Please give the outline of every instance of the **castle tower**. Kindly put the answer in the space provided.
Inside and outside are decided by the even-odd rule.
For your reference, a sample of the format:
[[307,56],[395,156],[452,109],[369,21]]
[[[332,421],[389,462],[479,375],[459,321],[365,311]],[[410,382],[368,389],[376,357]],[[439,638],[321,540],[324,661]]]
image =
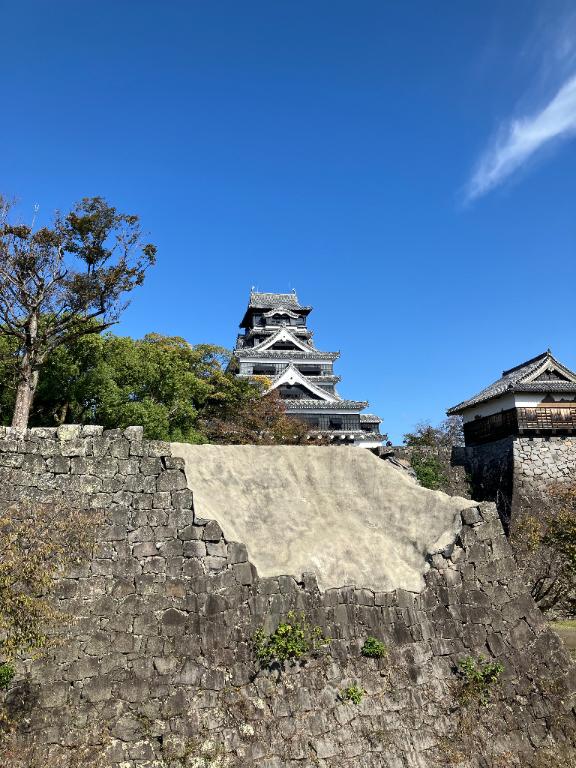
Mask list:
[[465,466],[472,482],[472,498],[497,501],[503,520],[507,523],[513,508],[532,506],[551,483],[573,480],[576,472],[576,374],[561,363],[548,351],[503,372],[501,377],[474,396],[449,409],[447,415],[461,415],[464,422],[465,448],[454,452],[454,462]]
[[238,377],[267,376],[271,381],[270,390],[276,389],[282,398],[289,414],[309,425],[311,431],[329,436],[334,443],[368,447],[379,447],[383,438],[379,431],[380,417],[361,413],[369,404],[364,401],[344,400],[337,392],[335,386],[341,379],[333,373],[333,365],[340,352],[324,352],[317,349],[312,340],[313,333],[307,326],[307,318],[313,307],[300,305],[295,292],[286,294],[262,293],[251,291],[246,312],[240,324],[243,333],[238,335],[234,355],[239,364]]

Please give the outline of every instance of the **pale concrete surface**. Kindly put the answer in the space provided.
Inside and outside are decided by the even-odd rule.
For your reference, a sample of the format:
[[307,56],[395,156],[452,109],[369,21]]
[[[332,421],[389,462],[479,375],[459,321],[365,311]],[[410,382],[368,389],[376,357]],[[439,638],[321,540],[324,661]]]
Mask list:
[[399,588],[420,592],[424,588],[425,554],[443,548],[453,541],[461,527],[459,511],[476,504],[469,500],[421,488],[404,474],[364,449],[348,447],[190,445],[175,443],[171,445],[173,454],[185,459],[188,486],[193,490],[195,514],[218,521],[227,539],[244,543],[261,576],[292,575],[299,579],[303,572],[315,571],[321,589],[351,585],[379,590]]

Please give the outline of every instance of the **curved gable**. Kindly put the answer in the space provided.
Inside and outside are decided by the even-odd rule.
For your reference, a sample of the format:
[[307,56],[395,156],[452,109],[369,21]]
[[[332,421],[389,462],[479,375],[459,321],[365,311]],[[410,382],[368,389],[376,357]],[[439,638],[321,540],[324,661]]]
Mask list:
[[[301,339],[300,339],[287,328],[281,328],[270,337],[253,348],[255,350],[261,350],[261,351],[278,348],[286,349],[286,344],[290,344],[290,348],[307,352],[309,352],[315,348],[311,345],[307,344]],[[276,347],[275,345],[284,343],[283,347]]]
[[339,398],[322,389],[311,382],[293,365],[289,365],[285,370],[274,379],[268,391],[281,387],[282,385],[299,386],[311,393],[315,397],[312,399],[319,399],[328,402],[338,402]]

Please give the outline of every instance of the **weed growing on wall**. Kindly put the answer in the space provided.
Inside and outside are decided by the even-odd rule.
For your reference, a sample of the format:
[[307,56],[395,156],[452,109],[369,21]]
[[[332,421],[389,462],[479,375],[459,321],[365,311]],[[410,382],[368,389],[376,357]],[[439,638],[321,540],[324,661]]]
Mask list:
[[50,505],[16,505],[0,515],[0,539],[2,543],[2,557],[0,561],[0,660],[5,664],[9,664],[21,654],[35,654],[47,645],[49,628],[64,618],[55,610],[47,598],[57,577],[63,573],[67,567],[91,551],[94,527],[99,517],[96,513],[79,512]]
[[206,739],[193,738],[186,741],[180,740],[165,749],[163,741],[160,748],[161,756],[158,768],[224,768],[228,765],[228,761],[223,744]]
[[0,690],[8,689],[15,675],[15,669],[13,665],[8,663],[2,663],[0,666]]
[[370,636],[366,638],[361,650],[361,654],[366,657],[371,658],[381,659],[388,656],[388,650],[387,646],[376,638]]
[[342,702],[346,702],[356,704],[356,705],[360,704],[364,696],[365,692],[362,688],[354,684],[342,689],[339,693],[339,697]]
[[319,626],[311,626],[303,613],[297,615],[295,612],[289,612],[284,621],[280,622],[276,630],[270,635],[266,635],[263,629],[258,629],[254,635],[254,648],[255,656],[262,666],[278,665],[282,667],[289,661],[297,661],[309,654],[329,645],[331,639],[326,637]]
[[[94,512],[80,512],[46,504],[20,504],[9,508],[0,514],[0,539],[2,543],[2,555],[0,559],[0,690],[10,689],[16,676],[15,662],[22,658],[38,657],[49,643],[52,628],[68,621],[68,617],[55,609],[50,599],[53,585],[71,564],[88,555],[92,548],[94,531],[99,515]],[[7,705],[0,705],[0,737],[11,728],[14,715]]]
[[466,657],[459,662],[457,672],[460,678],[460,689],[458,695],[460,702],[464,705],[476,702],[483,706],[487,706],[490,701],[494,687],[499,682],[504,669],[503,665],[497,662],[491,662],[481,655],[476,658]]

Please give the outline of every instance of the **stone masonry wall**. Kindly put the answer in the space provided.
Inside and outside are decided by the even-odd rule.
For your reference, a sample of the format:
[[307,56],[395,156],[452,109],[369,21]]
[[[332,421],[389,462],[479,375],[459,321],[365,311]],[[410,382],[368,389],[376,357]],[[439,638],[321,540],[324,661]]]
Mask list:
[[452,462],[455,466],[464,467],[471,481],[471,498],[495,502],[504,525],[508,527],[513,511],[539,506],[539,500],[550,484],[576,480],[576,437],[560,436],[545,437],[510,437],[482,445],[453,449]]
[[[558,637],[550,631],[520,582],[493,504],[464,510],[462,531],[452,547],[431,556],[425,591],[384,593],[347,586],[319,593],[314,576],[259,578],[242,543],[225,541],[217,521],[197,518],[180,460],[172,457],[167,443],[143,440],[140,428],[104,432],[94,427],[66,427],[55,430],[31,430],[24,439],[15,439],[7,430],[0,442],[0,493],[3,506],[22,498],[48,501],[54,498],[102,509],[105,517],[92,560],[80,564],[58,583],[56,603],[78,620],[62,630],[62,643],[49,649],[44,658],[20,667],[16,687],[4,696],[3,706],[21,713],[17,740],[0,761],[3,766],[162,768],[241,766],[245,768],[377,768],[539,768],[574,765],[576,673]],[[260,669],[253,656],[252,637],[257,628],[272,631],[291,609],[301,612],[333,638],[328,650],[282,669]],[[460,659],[481,654],[501,661],[506,671],[488,706],[461,703],[455,666]],[[387,643],[389,657],[378,660],[364,658],[359,650],[369,634]],[[339,691],[353,683],[365,691],[360,704],[341,701]]]
[[513,438],[506,438],[486,444],[469,447],[453,447],[452,462],[455,466],[463,467],[470,481],[470,497],[482,501],[492,501],[496,503],[501,518],[505,527],[509,525],[512,504],[513,484]]
[[551,436],[550,438],[535,437],[531,438],[517,438],[514,442],[513,450],[514,470],[514,490],[518,503],[528,504],[544,492],[550,484],[572,481],[576,481],[576,437]]

